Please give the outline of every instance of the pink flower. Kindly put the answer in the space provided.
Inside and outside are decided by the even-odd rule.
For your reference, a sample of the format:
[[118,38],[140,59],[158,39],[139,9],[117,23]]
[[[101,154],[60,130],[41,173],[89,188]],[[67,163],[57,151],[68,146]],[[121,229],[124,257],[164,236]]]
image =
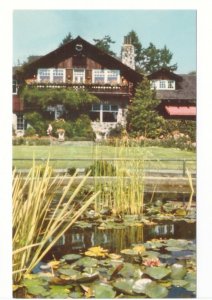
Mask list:
[[159,259],[155,257],[156,258],[146,258],[143,262],[144,265],[149,267],[154,266],[160,266],[161,264],[160,260]]

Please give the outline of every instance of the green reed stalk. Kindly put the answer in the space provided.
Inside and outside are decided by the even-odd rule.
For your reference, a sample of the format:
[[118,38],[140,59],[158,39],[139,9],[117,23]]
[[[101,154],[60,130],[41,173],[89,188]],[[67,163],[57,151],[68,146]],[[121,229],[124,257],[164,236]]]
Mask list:
[[[56,191],[62,190],[66,176],[51,178],[52,170],[47,162],[46,167],[33,165],[26,177],[24,177],[20,174],[13,173],[13,242],[13,280],[15,284],[20,281],[24,273],[29,273],[38,263],[64,233],[67,230],[72,226],[94,200],[98,195],[98,191],[87,199],[79,210],[75,210],[74,200],[82,187],[85,183],[89,173],[86,175],[74,190],[70,197],[66,200],[69,191],[73,184],[76,174],[71,177],[60,198],[55,209],[52,206],[52,202],[55,196]],[[53,209],[53,214],[49,217],[49,212]]]

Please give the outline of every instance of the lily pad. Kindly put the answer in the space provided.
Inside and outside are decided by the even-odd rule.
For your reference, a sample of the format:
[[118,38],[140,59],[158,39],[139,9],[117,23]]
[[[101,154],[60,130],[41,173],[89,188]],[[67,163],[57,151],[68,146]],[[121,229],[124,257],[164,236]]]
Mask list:
[[48,297],[53,298],[68,298],[70,293],[70,292],[69,288],[72,286],[50,286],[50,290],[48,296]]
[[172,283],[172,285],[179,287],[183,287],[189,283],[185,280],[173,280]]
[[47,296],[48,293],[44,286],[46,286],[48,284],[47,281],[44,280],[40,278],[29,279],[27,278],[23,280],[23,284],[26,288],[28,293],[35,296]]
[[155,279],[159,279],[159,280],[164,278],[171,273],[171,270],[164,267],[160,267],[161,266],[157,267],[147,267],[145,271],[146,275],[147,274],[151,277]]
[[74,291],[70,293],[70,298],[76,299],[83,298],[83,293],[82,292]]
[[119,272],[118,274],[125,278],[139,278],[141,277],[143,273],[142,274],[141,270],[138,265],[133,264],[129,263],[125,263],[123,267]]
[[139,255],[146,257],[157,257],[161,254],[159,252],[153,251],[146,251],[142,253]]
[[175,252],[180,251],[184,250],[184,248],[177,247],[171,246],[170,247],[166,247],[165,249],[170,252],[174,252],[177,251]]
[[78,254],[69,254],[65,255],[61,258],[64,259],[66,260],[64,261],[70,262],[70,263],[75,261],[81,258],[82,256]]
[[42,286],[38,286],[34,285],[36,286],[27,286],[26,289],[27,287],[27,292],[32,295],[35,296],[40,296],[44,297],[48,295],[48,294],[47,290],[43,287]]
[[196,283],[192,282],[189,282],[188,284],[183,287],[188,291],[195,292],[196,292]]
[[121,280],[119,280],[114,283],[113,284],[114,288],[120,292],[124,294],[131,295],[133,295],[134,294],[132,290],[133,284],[134,284],[134,280],[130,279],[127,280],[123,279]]
[[80,277],[77,278],[77,282],[80,283],[85,283],[92,282],[99,278],[99,273],[97,272],[92,274],[82,273]]
[[185,280],[187,280],[189,282],[196,282],[196,272],[191,272],[187,273],[184,279]]
[[170,259],[172,256],[173,255],[167,254],[161,254],[158,256],[162,259]]
[[179,264],[173,264],[171,267],[171,278],[176,280],[183,279],[185,276],[187,272],[185,267],[183,265]]
[[146,286],[146,290],[145,292],[148,297],[153,298],[165,298],[168,294],[168,289],[160,285],[153,282],[151,283],[150,283]]
[[77,278],[82,274],[79,271],[75,270],[74,269],[69,267],[70,268],[59,268],[58,271],[61,275],[62,274],[68,276],[70,280],[71,279],[76,280],[76,278]]
[[104,284],[97,284],[99,285],[95,285],[94,288],[95,298],[102,298],[106,299],[115,298],[116,294],[116,292],[113,288],[112,286]]
[[138,255],[138,251],[137,251],[133,249],[125,249],[121,250],[121,253],[127,255],[132,255],[133,256]]
[[182,208],[178,208],[175,212],[176,217],[177,216],[179,216],[183,217],[187,215],[187,211],[186,210]]
[[163,246],[165,245],[159,241],[146,241],[148,242],[144,243],[144,246],[148,249],[157,249],[162,247]]
[[85,254],[86,256],[99,257],[105,258],[107,256],[108,252],[108,250],[101,248],[103,247],[97,246],[96,247],[92,247],[88,249],[89,250],[85,252]]
[[133,292],[137,293],[138,294],[145,294],[146,288],[148,284],[152,282],[152,280],[147,278],[143,279],[140,279],[136,281],[135,282],[132,287]]
[[88,222],[81,221],[77,221],[74,225],[74,227],[83,228],[83,229],[86,228],[92,228],[93,226],[93,224]]
[[188,246],[189,242],[189,241],[182,239],[171,239],[167,240],[167,246],[174,247],[184,248],[184,249]]
[[94,258],[88,257],[84,257],[80,259],[75,262],[75,265],[85,267],[83,268],[88,267],[94,267],[98,265],[98,260]]

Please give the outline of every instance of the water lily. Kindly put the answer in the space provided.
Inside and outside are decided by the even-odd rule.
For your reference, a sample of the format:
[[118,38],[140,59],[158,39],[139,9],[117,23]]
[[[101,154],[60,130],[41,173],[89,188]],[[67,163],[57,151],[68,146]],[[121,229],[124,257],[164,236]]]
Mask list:
[[154,258],[148,258],[144,259],[143,264],[144,265],[148,267],[155,266],[160,266],[161,264],[160,260],[156,257]]

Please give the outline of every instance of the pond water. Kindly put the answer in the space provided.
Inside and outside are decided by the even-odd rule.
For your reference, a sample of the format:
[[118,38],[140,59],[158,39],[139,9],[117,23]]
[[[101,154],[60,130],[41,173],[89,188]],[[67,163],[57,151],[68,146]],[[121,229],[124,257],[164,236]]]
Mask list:
[[[107,249],[109,253],[113,253],[120,254],[123,249],[129,249],[136,245],[142,244],[147,245],[149,241],[172,241],[186,241],[190,244],[190,249],[181,250],[177,251],[175,249],[167,251],[162,247],[160,250],[160,261],[169,265],[178,264],[178,263],[187,264],[188,258],[193,256],[194,260],[195,253],[196,223],[182,220],[173,222],[173,221],[168,220],[166,221],[158,221],[154,225],[154,220],[151,224],[140,226],[124,226],[120,223],[117,228],[103,229],[94,223],[95,224],[90,224],[90,228],[79,228],[81,227],[89,225],[84,223],[79,224],[67,232],[61,238],[45,258],[37,267],[34,271],[34,273],[40,272],[39,268],[42,264],[54,259],[58,260],[70,254],[83,254],[91,247],[100,246],[104,249]],[[193,287],[195,281],[195,277],[191,283],[192,287],[192,290],[187,289],[182,286],[170,286],[168,289],[168,295],[162,298],[196,298],[195,291]],[[132,259],[124,260],[132,263]],[[180,285],[182,281],[184,280],[179,280]]]
[[[146,209],[146,215],[142,217],[129,215],[120,218],[109,215],[102,215],[95,218],[83,218],[75,223],[73,227],[65,233],[32,272],[30,279],[25,278],[23,282],[24,288],[14,293],[14,298],[24,298],[42,296],[42,298],[167,298],[196,298],[196,224],[195,219],[196,207],[195,203],[186,215],[184,209],[180,209],[176,201],[162,207],[168,211],[161,214],[161,206],[155,206]],[[52,262],[58,264],[54,270],[50,266]],[[170,209],[175,208],[175,214],[169,213]],[[150,281],[147,285],[144,281]],[[45,277],[46,271],[49,275]]]
[[95,224],[89,228],[83,228],[75,227],[65,233],[48,254],[45,259],[46,260],[54,258],[59,259],[64,255],[71,253],[76,253],[83,252],[90,247],[96,246],[100,246],[109,250],[109,252],[116,253],[120,253],[122,249],[128,248],[135,244],[143,243],[154,238],[170,238],[191,240],[191,241],[195,242],[196,232],[196,223],[189,223],[185,221],[178,221],[174,222],[170,221],[161,221],[154,225],[134,226],[123,226],[120,224],[117,228],[105,229],[100,229]]

